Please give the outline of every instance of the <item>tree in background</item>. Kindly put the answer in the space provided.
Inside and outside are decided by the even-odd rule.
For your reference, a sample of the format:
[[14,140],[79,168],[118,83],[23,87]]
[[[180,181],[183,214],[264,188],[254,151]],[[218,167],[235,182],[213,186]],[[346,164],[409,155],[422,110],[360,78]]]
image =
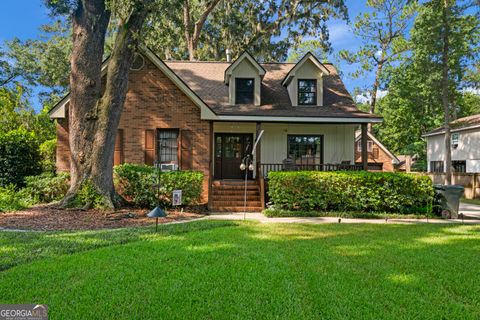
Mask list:
[[353,32],[358,38],[362,40],[362,45],[358,51],[354,52],[343,50],[339,53],[340,58],[351,64],[359,64],[359,69],[350,76],[357,78],[371,72],[375,72],[375,78],[373,83],[368,91],[368,97],[370,101],[370,113],[375,113],[378,90],[383,87],[383,69],[401,58],[401,54],[407,51],[408,47],[408,43],[406,37],[409,23],[415,12],[415,4],[408,4],[410,0],[367,0],[367,7],[372,11],[361,14],[356,17],[353,27]]
[[287,58],[287,62],[291,62],[296,63],[301,59],[309,52],[310,52],[322,61],[327,62],[327,53],[324,47],[320,41],[316,40],[306,40],[301,43],[297,46],[291,49]]
[[[419,11],[411,31],[411,53],[397,66],[393,66],[387,69],[386,73],[389,79],[387,96],[379,101],[379,112],[384,118],[384,124],[376,129],[380,139],[395,152],[425,155],[425,143],[421,136],[425,133],[448,122],[459,115],[464,116],[477,112],[478,97],[464,90],[472,88],[472,82],[467,80],[472,71],[479,52],[479,18],[468,6],[468,2],[452,1],[448,3],[448,10],[444,11],[446,2],[440,0],[426,2],[419,7]],[[445,140],[446,146],[450,144],[450,139]],[[446,168],[451,166],[449,161]]]
[[152,15],[146,37],[147,45],[153,48],[162,57],[180,59],[186,58],[208,60],[225,58],[224,52],[228,48],[232,50],[236,56],[240,55],[244,50],[248,50],[260,60],[285,59],[290,45],[300,43],[305,36],[312,37],[318,39],[324,47],[328,49],[328,29],[326,25],[327,20],[331,18],[338,18],[347,19],[347,9],[343,0],[302,1],[274,0],[258,1],[246,0],[216,1],[187,0],[181,2],[181,6],[175,5],[176,1],[168,2],[168,9],[160,15]]

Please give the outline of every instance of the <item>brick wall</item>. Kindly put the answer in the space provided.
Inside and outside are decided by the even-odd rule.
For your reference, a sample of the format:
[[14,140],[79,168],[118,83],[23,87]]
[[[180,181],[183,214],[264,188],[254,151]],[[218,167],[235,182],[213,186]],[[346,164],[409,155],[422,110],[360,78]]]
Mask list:
[[[383,163],[383,170],[381,171],[388,172],[393,172],[394,170],[394,166],[392,162],[393,159],[384,151],[377,144],[373,143],[373,148],[372,152],[368,152],[368,162],[371,163]],[[362,160],[361,159],[361,152],[358,151],[357,146],[357,142],[355,145],[355,162],[359,164]],[[369,141],[373,141],[371,140],[369,139]]]
[[[123,154],[125,163],[143,164],[145,160],[145,129],[180,129],[180,136],[188,136],[188,153],[181,152],[184,159],[180,159],[182,164],[189,163],[189,169],[203,171],[205,175],[203,197],[205,203],[208,199],[208,183],[210,162],[210,126],[209,121],[200,120],[200,108],[193,104],[189,98],[157,68],[147,58],[143,69],[139,71],[131,71],[129,78],[129,85],[123,112],[120,120],[119,129],[123,129]],[[57,128],[57,170],[64,170],[69,167],[68,160],[68,137],[65,141],[64,136],[68,136],[67,129],[59,124]],[[190,154],[191,159],[185,159],[186,154]]]

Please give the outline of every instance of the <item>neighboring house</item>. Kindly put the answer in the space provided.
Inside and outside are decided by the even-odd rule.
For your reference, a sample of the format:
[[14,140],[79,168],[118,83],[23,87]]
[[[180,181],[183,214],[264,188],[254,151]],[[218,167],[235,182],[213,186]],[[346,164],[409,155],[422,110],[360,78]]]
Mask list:
[[[367,142],[368,162],[369,169],[374,171],[378,171],[391,172],[395,171],[396,167],[400,162],[398,158],[392,153],[372,134],[369,131],[367,134],[368,138]],[[355,162],[359,165],[362,161],[362,149],[361,132],[357,130],[355,140]]]
[[397,160],[398,158],[399,162],[396,166],[396,170],[400,171],[401,172],[411,172],[412,166],[414,166],[418,158],[417,154],[412,155],[397,155]]
[[[362,169],[355,162],[355,156],[353,148],[356,128],[361,124],[365,131],[367,123],[378,123],[383,120],[378,116],[359,111],[343,84],[333,65],[320,63],[311,53],[307,54],[297,63],[259,63],[249,54],[245,52],[234,62],[213,62],[163,61],[147,49],[142,49],[142,55],[137,56],[129,76],[128,91],[118,130],[115,151],[115,164],[126,163],[151,164],[160,160],[164,169],[199,170],[205,173],[203,198],[212,210],[243,210],[243,185],[236,180],[245,177],[239,166],[246,153],[250,152],[258,133],[264,129],[264,134],[257,148],[254,159],[255,170],[249,174],[248,210],[259,210],[263,205],[263,178],[269,170],[298,169],[330,170],[343,169]],[[57,120],[57,170],[69,170],[68,113],[68,95],[50,111],[50,117]]]
[[[451,150],[452,166],[455,172],[480,172],[480,114],[462,118],[451,122]],[[424,135],[427,142],[427,152],[428,172],[434,172],[441,173],[445,171],[445,155],[444,128],[440,127]]]

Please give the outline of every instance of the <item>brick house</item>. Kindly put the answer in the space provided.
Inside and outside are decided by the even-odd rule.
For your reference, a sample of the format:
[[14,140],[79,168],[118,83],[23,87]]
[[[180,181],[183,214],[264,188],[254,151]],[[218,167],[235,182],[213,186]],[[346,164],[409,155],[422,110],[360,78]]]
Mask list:
[[[320,63],[310,52],[297,63],[259,63],[246,51],[233,62],[215,62],[163,61],[145,47],[136,58],[129,76],[128,91],[117,134],[115,149],[115,164],[132,163],[151,165],[158,160],[164,170],[200,170],[205,174],[203,199],[212,210],[243,210],[243,185],[241,181],[245,173],[239,168],[246,154],[254,154],[248,176],[248,210],[260,210],[264,203],[264,178],[270,170],[302,169],[315,170],[350,170],[366,168],[366,162],[361,165],[355,164],[355,131],[360,124],[365,138],[367,124],[381,122],[382,118],[358,110],[343,84],[333,65]],[[50,117],[57,121],[57,170],[69,170],[68,109],[69,97],[65,96],[50,112]],[[263,135],[255,150],[251,148],[262,130]]]
[[[368,162],[369,170],[375,171],[392,172],[398,169],[400,164],[400,159],[391,152],[372,134],[369,131],[367,134],[367,144]],[[357,130],[355,141],[355,161],[357,164],[362,162],[361,141],[361,132]]]

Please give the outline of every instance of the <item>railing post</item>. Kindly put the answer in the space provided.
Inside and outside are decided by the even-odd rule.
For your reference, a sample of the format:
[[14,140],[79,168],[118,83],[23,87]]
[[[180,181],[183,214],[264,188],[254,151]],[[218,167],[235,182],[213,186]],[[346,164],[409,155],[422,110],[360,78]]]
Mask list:
[[363,170],[367,171],[368,169],[368,154],[367,145],[368,147],[367,138],[368,140],[367,131],[367,125],[366,123],[362,123],[361,126],[361,145],[362,149],[361,151],[362,157],[362,162]]

